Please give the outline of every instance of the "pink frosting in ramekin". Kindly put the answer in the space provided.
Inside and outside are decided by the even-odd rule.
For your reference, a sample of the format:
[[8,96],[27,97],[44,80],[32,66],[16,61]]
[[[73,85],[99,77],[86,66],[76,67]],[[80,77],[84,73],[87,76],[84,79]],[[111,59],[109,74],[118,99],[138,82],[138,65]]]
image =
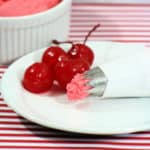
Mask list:
[[22,16],[29,15],[37,13],[48,10],[49,9],[57,5],[60,1],[61,0],[0,0],[0,17],[5,17]]

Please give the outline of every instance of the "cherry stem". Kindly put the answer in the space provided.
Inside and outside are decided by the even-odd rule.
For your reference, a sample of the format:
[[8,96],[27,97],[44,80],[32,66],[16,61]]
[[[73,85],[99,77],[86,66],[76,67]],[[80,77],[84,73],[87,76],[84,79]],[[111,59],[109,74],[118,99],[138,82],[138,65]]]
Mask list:
[[[88,39],[95,30],[99,27],[100,27],[100,24],[98,24],[94,26],[88,33],[85,37],[85,41],[84,39],[83,44],[87,44],[86,43]],[[73,41],[64,41],[52,40],[52,43],[58,45],[63,44],[67,44],[67,43],[72,45],[73,47],[74,43]]]
[[100,24],[98,24],[94,26],[88,33],[85,37],[85,39],[83,43],[84,44],[86,44],[87,41],[90,36],[91,36],[92,32],[94,32],[99,26],[100,28]]
[[52,40],[52,43],[57,45],[62,44],[67,44],[65,43],[72,44],[73,46],[73,41],[64,41]]

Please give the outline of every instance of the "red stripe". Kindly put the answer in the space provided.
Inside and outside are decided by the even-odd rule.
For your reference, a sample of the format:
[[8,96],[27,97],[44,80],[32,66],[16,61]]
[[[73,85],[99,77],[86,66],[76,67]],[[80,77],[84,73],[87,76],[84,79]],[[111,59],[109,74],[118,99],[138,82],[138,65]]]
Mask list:
[[4,124],[15,125],[22,125],[20,124],[27,125],[35,125],[31,122],[23,122],[20,120],[21,121],[18,120],[17,122],[7,121],[0,121],[0,124]]
[[0,68],[5,69],[9,67],[7,66],[5,66],[1,65]]
[[53,133],[55,134],[49,133],[47,134],[46,130],[44,133],[44,131],[40,133],[36,133],[34,130],[35,134],[29,133],[30,134],[23,133],[25,134],[0,134],[0,137],[9,137],[9,136],[13,137],[11,136],[16,137],[26,137],[24,138],[29,137],[37,137],[35,136],[39,137],[41,135],[43,137],[49,137],[53,138],[51,137],[56,138],[66,138],[64,137],[68,138],[68,137],[71,138],[72,137],[69,137],[70,136],[66,137],[66,136],[62,134],[63,135],[59,134],[57,134]]
[[9,113],[16,113],[12,110],[1,110],[0,108],[0,114],[1,112],[6,113],[4,112]]
[[[44,132],[38,133],[33,135],[32,133],[22,133],[24,134],[16,133],[2,133],[1,132],[0,137],[7,137],[11,136],[12,138],[12,136],[17,137],[33,137],[38,135],[42,135],[42,137],[46,137],[61,138],[68,138],[76,140],[79,139],[77,140],[81,141],[83,140],[81,139],[88,140],[83,142],[87,142],[89,143],[88,137],[83,137],[79,135],[80,136],[75,136],[71,134],[70,135],[68,134],[69,135],[63,134],[61,134],[61,132],[57,134],[49,133],[46,131],[42,131]],[[103,139],[103,141],[108,139],[111,140],[121,140],[119,141],[123,140],[131,140],[129,141],[133,143],[132,141],[136,140],[139,141],[140,144],[140,140],[145,140],[146,144],[150,139],[150,137],[130,137],[130,134],[129,137],[102,137],[102,136],[98,138],[95,139],[100,141],[98,142],[102,142],[99,140]],[[89,139],[94,139],[96,138],[92,138],[92,137]],[[77,142],[79,141],[75,141]],[[121,142],[117,142],[119,143]]]
[[36,131],[44,131],[48,132],[50,130],[45,128],[44,129],[39,126],[36,126],[35,124],[35,128],[29,127],[27,127],[27,128],[23,126],[25,128],[21,128],[13,127],[15,128],[11,127],[0,127],[0,132],[2,130],[3,131],[5,130],[10,131],[8,130],[13,131],[29,131],[27,130]]
[[[17,149],[26,148],[30,149],[28,148],[33,149],[43,149],[41,150],[46,149],[51,150],[49,149],[53,150],[53,149],[57,150],[55,149],[60,150],[75,150],[73,149],[80,150],[136,150],[133,148],[134,149],[128,148],[130,149],[124,148],[109,148],[97,146],[94,146],[94,148],[90,148],[86,146],[82,147],[83,148],[76,146],[66,146],[68,147],[64,146],[32,146],[28,145],[24,146],[19,146],[15,145],[17,146],[11,145],[13,146],[0,146],[0,148],[12,148],[10,149],[14,148]],[[140,150],[146,150],[144,149],[137,149]]]
[[[90,149],[90,150],[146,150],[145,148],[138,148],[138,149],[135,149],[135,148],[118,148],[118,147],[117,148],[107,148],[107,147],[103,147],[103,146],[102,147],[100,146],[98,147],[98,146],[93,148],[89,148],[89,147],[83,147],[83,148],[80,148],[78,147],[78,148],[77,147],[76,148],[73,147],[73,148],[67,149],[65,148],[65,150],[72,150],[72,149],[76,149],[76,150],[83,150],[83,149],[88,149],[89,150]],[[59,149],[60,150],[60,149]],[[148,149],[147,150],[148,150]]]
[[[39,149],[39,148],[43,150],[44,149],[50,149],[48,150],[53,149],[51,150],[55,149],[56,150],[56,149],[61,150],[59,149],[64,150],[73,150],[71,149],[84,150],[82,149],[87,150],[85,149],[90,150],[106,150],[104,149],[106,148],[102,149],[104,148],[94,147],[95,148],[83,147],[85,148],[75,147],[76,146],[72,147],[68,146],[69,147],[63,146],[32,146],[28,145],[24,146],[19,146],[15,145],[17,146],[11,145],[13,146],[0,146],[0,148],[14,148],[18,149],[22,148]],[[107,150],[117,150],[115,149],[106,149]],[[127,150],[127,149],[120,149],[123,150]],[[131,150],[129,148],[128,150]]]
[[41,133],[37,133],[34,131],[35,134],[33,136],[32,132],[28,134],[24,133],[25,134],[10,134],[12,133],[8,134],[0,134],[0,138],[2,136],[3,137],[7,137],[11,136],[18,137],[31,137],[40,136],[41,135],[42,137],[46,137],[61,138],[75,138],[71,136],[73,135],[68,136],[70,135],[65,136],[67,135],[63,134],[58,133],[58,134],[54,132],[54,135],[53,133],[49,133],[45,131],[41,131]]
[[[146,39],[142,40],[131,40],[125,39],[119,40],[121,39],[116,40],[112,39],[108,39],[108,41],[118,42],[129,43],[150,43],[150,40],[144,40]],[[99,37],[97,38],[91,38],[92,41],[101,41],[104,39],[100,39]],[[73,36],[69,38],[72,40],[78,41],[79,37],[78,39],[75,40],[75,36],[74,38]],[[82,37],[80,37],[80,40],[83,40],[84,36]]]
[[96,141],[98,140],[92,141],[77,141],[61,140],[46,140],[48,139],[42,140],[28,140],[24,139],[24,140],[13,139],[9,139],[5,140],[1,139],[0,142],[1,144],[2,142],[5,143],[3,142],[9,143],[7,142],[15,143],[19,142],[17,143],[42,143],[40,144],[45,143],[55,143],[70,144],[88,144],[86,145],[90,144],[88,145],[93,144],[104,144],[113,145],[128,146],[150,146],[150,143],[140,143],[134,142],[130,143],[126,142],[120,142],[116,141],[118,142],[106,141]]
[[88,6],[92,6],[90,7],[95,6],[102,6],[117,7],[137,7],[135,8],[140,7],[150,7],[150,4],[140,3],[93,3],[95,2],[91,3],[93,2],[89,3],[88,2],[86,3],[73,3],[73,6],[78,6],[76,7],[81,6],[85,6],[83,7]]
[[[129,32],[133,33],[133,32],[137,33],[138,32],[143,32],[143,33],[147,32],[145,33],[150,32],[150,29],[145,30],[139,29],[126,29],[128,30],[124,29],[116,29],[118,28],[114,29],[104,29],[102,28],[96,31],[100,33],[103,32],[117,32],[115,33],[120,32],[118,33],[122,32],[120,33],[125,32]],[[90,30],[86,29],[71,29],[71,32],[73,33],[77,33],[80,32],[78,33],[86,32],[86,33]]]
[[6,104],[0,104],[0,107],[8,107],[8,105]]
[[[116,35],[111,34],[113,35],[109,34],[110,35],[106,34],[108,35],[103,34],[95,35],[93,34],[91,38],[98,37],[124,37],[122,38],[129,37],[134,37],[132,38],[142,37],[140,38],[148,37],[149,39],[150,35],[123,35],[125,34],[120,35],[116,34]],[[73,33],[69,36],[72,37],[80,37],[78,38],[83,37],[85,36],[83,35],[74,35]]]
[[4,74],[4,71],[0,71],[0,74]]
[[84,14],[79,15],[81,14],[72,14],[72,17],[81,18],[90,18],[88,17],[95,18],[106,17],[110,18],[108,17],[114,18],[112,17],[123,18],[121,17],[127,18],[131,18],[129,19],[134,18],[140,18],[138,19],[143,18],[147,18],[148,19],[150,15],[149,13],[148,15],[144,14],[140,13],[142,14],[133,14],[135,15],[129,14],[124,14],[126,13],[122,14],[124,13],[120,14],[122,13],[118,14],[110,14],[112,15],[108,14],[110,15],[102,14],[96,14],[92,13],[94,14],[89,14],[89,15],[86,13]]
[[[126,24],[122,23],[124,24],[101,24],[101,28],[104,27],[114,27],[116,30],[118,26],[120,28],[129,27],[135,27],[135,24]],[[73,27],[74,28],[78,28],[76,29],[81,28],[88,28],[86,27],[91,28],[91,24],[71,24],[71,31]],[[150,24],[145,25],[147,24],[136,24],[136,27],[143,28],[150,28]]]
[[131,40],[125,39],[127,40],[111,40],[115,42],[120,42],[133,43],[144,43],[142,42],[146,43],[150,43],[150,40]]
[[94,13],[107,12],[111,13],[109,12],[114,13],[115,12],[116,13],[120,13],[124,12],[124,13],[128,11],[128,13],[132,13],[132,12],[136,13],[134,12],[139,13],[149,13],[150,11],[149,9],[144,9],[146,8],[140,9],[134,9],[132,8],[128,9],[130,8],[126,9],[112,9],[109,7],[104,9],[100,9],[104,7],[98,7],[100,8],[96,9],[92,6],[91,5],[91,9],[89,9],[85,7],[84,6],[84,10],[83,7],[79,8],[75,8],[75,7],[72,8],[73,10],[72,14],[76,12],[86,13],[87,12]]
[[[16,115],[17,116],[12,116],[4,115],[0,115],[0,118],[13,119],[20,119],[20,117]],[[22,119],[22,118],[21,117],[21,119]]]
[[[92,148],[91,146],[90,148],[85,146],[84,147],[80,147],[76,146],[77,147],[73,146],[72,147],[70,146],[65,147],[67,146],[27,146],[29,145],[25,146],[17,146],[11,145],[13,146],[0,146],[0,148],[12,148],[19,149],[24,148],[33,149],[52,150],[135,150],[134,148],[108,148],[99,146],[95,146]],[[136,150],[145,150],[147,149],[139,148],[137,149]]]
[[141,23],[142,21],[143,25],[145,23],[150,23],[150,20],[142,19],[144,18],[133,20],[131,17],[128,21],[128,19],[123,19],[125,18],[119,19],[115,18],[114,20],[110,19],[106,19],[102,18],[101,20],[101,18],[97,18],[96,20],[96,18],[92,19],[88,19],[88,18],[83,20],[82,18],[74,18],[70,21],[77,23],[78,21],[79,23],[85,21],[83,22],[87,22],[91,24],[91,23],[96,22],[101,24],[105,22],[111,22],[115,24],[115,22],[119,23],[117,22],[123,22],[127,23],[128,22]]

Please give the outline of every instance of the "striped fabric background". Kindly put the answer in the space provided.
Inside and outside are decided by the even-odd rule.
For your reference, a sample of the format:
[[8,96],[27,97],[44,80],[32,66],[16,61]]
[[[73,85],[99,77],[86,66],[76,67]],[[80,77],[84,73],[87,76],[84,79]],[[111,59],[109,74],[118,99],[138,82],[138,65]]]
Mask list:
[[[73,149],[82,150],[88,149],[95,150],[150,150],[150,131],[141,132],[137,133],[120,135],[112,136],[91,136],[72,134],[44,128],[28,121],[25,119],[16,115],[5,103],[0,94],[0,149],[4,150],[8,149],[15,150],[17,149],[22,150],[30,149],[31,150],[51,150],[49,149],[58,150],[71,150]],[[102,3],[104,4],[96,3],[74,3],[72,7],[71,28],[69,38],[70,36],[70,40],[83,40],[88,30],[97,23],[101,23],[101,28],[94,33],[90,40],[94,40],[98,41],[103,40],[107,40],[129,42],[141,42],[144,44],[149,45],[150,39],[150,4],[110,4]],[[0,80],[7,67],[3,66],[0,66]]]
[[72,22],[71,27],[70,38],[76,40],[83,40],[85,35],[90,28],[96,24],[99,23],[101,24],[101,29],[100,27],[99,31],[94,33],[90,40],[111,40],[115,41],[132,42],[141,42],[145,43],[146,42],[150,42],[150,4],[112,4],[102,3],[104,4],[98,3],[76,3],[73,5],[72,12]]

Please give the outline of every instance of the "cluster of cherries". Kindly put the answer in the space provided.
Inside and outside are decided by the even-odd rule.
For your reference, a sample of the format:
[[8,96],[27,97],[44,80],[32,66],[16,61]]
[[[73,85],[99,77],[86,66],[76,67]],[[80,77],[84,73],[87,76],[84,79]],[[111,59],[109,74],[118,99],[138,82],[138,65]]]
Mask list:
[[[59,42],[55,40],[53,42],[56,46],[52,46],[45,50],[42,56],[42,60],[40,62],[36,62],[29,66],[25,71],[24,76],[22,82],[24,88],[29,91],[35,93],[39,93],[47,91],[51,88],[55,80],[56,81],[57,81],[61,87],[65,90],[67,85],[71,80],[74,76],[74,75],[78,73],[82,73],[90,69],[90,67],[92,64],[94,60],[94,54],[91,48],[86,45],[86,42],[91,33],[98,27],[99,27],[99,23],[90,31],[89,32],[85,39],[83,43],[64,42]],[[72,44],[72,47],[66,52],[58,45],[64,43],[68,43]]]

